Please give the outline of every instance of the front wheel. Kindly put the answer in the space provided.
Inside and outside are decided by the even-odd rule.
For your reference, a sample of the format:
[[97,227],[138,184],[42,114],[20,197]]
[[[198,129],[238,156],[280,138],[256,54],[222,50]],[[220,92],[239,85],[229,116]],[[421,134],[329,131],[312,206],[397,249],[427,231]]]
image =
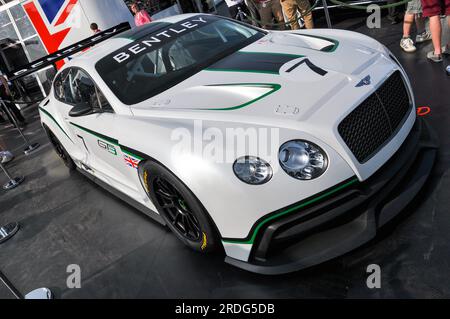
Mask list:
[[216,250],[219,245],[219,241],[217,233],[211,219],[204,208],[195,196],[177,177],[164,167],[157,163],[148,161],[140,165],[139,170],[142,183],[148,195],[172,232],[186,245],[192,249],[201,252],[210,252]]

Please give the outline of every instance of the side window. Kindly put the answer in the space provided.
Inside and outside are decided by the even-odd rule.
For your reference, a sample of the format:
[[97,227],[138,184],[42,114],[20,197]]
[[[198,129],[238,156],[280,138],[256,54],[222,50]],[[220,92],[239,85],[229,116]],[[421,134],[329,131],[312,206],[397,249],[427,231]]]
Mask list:
[[71,69],[66,69],[57,75],[54,82],[54,91],[56,99],[64,103],[69,103],[69,104],[73,103],[73,96],[72,92],[70,88],[70,79]]
[[74,105],[80,103],[86,103],[94,109],[100,109],[105,112],[113,112],[112,108],[105,97],[95,84],[91,78],[82,70],[72,68],[70,69],[66,69],[57,76],[54,83],[55,97],[60,101],[64,103]]
[[91,79],[86,73],[81,70],[75,70],[72,75],[70,81],[73,94],[74,104],[82,103],[86,103],[90,105],[93,109],[100,108],[99,101],[96,92],[96,87],[94,83]]
[[73,93],[73,104],[82,103],[87,103],[94,109],[99,109],[105,112],[113,112],[112,108],[103,94],[87,73],[82,70],[74,70],[71,75],[70,80],[71,85],[71,89]]
[[63,98],[62,82],[61,77],[61,73],[55,78],[54,83],[54,92],[56,99],[60,100],[60,102]]
[[64,75],[67,75],[69,71],[68,70],[64,70],[64,71],[58,74],[55,79],[54,84],[54,92],[56,99],[62,102],[65,102],[66,99],[65,98],[64,86],[63,82]]

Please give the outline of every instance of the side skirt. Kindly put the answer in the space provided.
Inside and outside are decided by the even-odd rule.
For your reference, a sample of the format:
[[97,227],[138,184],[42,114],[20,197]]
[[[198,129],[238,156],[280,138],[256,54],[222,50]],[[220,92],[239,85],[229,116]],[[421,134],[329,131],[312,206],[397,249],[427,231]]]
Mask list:
[[108,184],[91,174],[78,167],[77,166],[77,171],[98,185],[112,194],[138,210],[151,218],[160,224],[165,226],[166,224],[163,218],[157,213],[128,196],[117,190]]

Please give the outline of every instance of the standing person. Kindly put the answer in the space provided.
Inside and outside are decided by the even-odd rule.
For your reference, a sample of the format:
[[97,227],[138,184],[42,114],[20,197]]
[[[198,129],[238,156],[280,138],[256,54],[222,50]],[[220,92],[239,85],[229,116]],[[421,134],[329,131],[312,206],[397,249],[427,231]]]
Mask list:
[[422,9],[421,0],[412,0],[408,3],[404,18],[403,29],[403,36],[400,42],[400,47],[406,52],[415,52],[416,48],[413,41],[410,37],[412,26],[415,20],[417,33],[416,38],[416,43],[421,43],[426,41],[431,40],[431,33],[425,29],[425,20],[422,15]]
[[293,30],[301,29],[297,19],[297,10],[300,12],[305,23],[305,27],[308,29],[314,28],[313,18],[312,16],[312,12],[310,12],[311,7],[309,1],[310,0],[280,0],[283,10],[286,15],[288,20],[292,22],[290,23],[292,31]]
[[[450,16],[450,0],[422,0],[422,4],[423,12],[424,17],[429,17],[430,23],[430,30],[432,35],[432,39],[434,50],[427,53],[427,57],[430,61],[435,62],[442,62],[442,54],[450,54],[450,43],[442,47],[442,28],[440,18],[441,14],[442,15]],[[448,19],[448,24],[450,28],[450,19]]]
[[99,29],[97,24],[96,23],[92,23],[90,26],[91,31],[95,34],[99,33],[100,32],[102,31]]
[[[9,88],[8,82],[3,75],[0,75],[0,99],[2,99],[4,103],[4,106],[10,111],[17,121],[20,127],[21,126],[25,126],[26,124],[25,118],[22,115],[19,109],[11,102],[10,102],[13,98],[11,92]],[[9,118],[10,122],[16,127],[15,123],[6,110],[3,111],[5,111],[5,115]]]
[[257,20],[260,20],[259,12],[255,3],[254,0],[244,0],[247,8],[252,19],[251,20],[252,25],[259,27]]
[[225,0],[226,4],[227,4],[230,16],[230,17],[234,19],[238,18],[240,17],[237,17],[239,11],[238,8],[240,7],[242,11],[248,14],[248,13],[244,0]]
[[[388,7],[388,17],[387,15],[388,20],[390,20],[392,25],[396,24],[401,22],[402,20],[399,13],[399,6],[396,6],[392,7]],[[396,4],[400,0],[387,0],[387,4],[390,5]]]
[[[273,17],[277,23],[284,23],[284,18],[281,5],[279,0],[255,0],[258,11],[261,18],[261,23],[263,28],[268,29],[270,23],[271,25]],[[280,25],[279,29],[284,30],[285,28],[284,24]]]
[[145,10],[140,8],[139,4],[136,2],[134,2],[131,7],[131,9],[135,16],[134,17],[136,26],[141,26],[149,23],[152,22],[152,18],[149,15]]

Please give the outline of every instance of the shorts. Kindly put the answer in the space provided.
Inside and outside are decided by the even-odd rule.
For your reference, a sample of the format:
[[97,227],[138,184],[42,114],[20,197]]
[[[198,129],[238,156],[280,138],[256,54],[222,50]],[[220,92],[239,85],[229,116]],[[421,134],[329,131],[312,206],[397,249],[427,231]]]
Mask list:
[[423,14],[424,17],[429,17],[443,15],[450,15],[450,0],[421,0],[422,4]]
[[407,3],[406,15],[407,14],[422,14],[422,5],[421,0],[412,0]]

